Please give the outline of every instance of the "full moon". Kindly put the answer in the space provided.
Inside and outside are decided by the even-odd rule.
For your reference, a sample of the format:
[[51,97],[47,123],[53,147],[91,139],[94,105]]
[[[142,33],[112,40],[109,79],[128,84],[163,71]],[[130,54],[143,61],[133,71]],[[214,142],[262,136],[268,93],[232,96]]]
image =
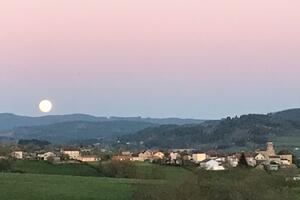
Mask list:
[[42,100],[39,105],[39,108],[41,112],[47,113],[51,111],[53,106],[51,102],[52,101],[46,100]]

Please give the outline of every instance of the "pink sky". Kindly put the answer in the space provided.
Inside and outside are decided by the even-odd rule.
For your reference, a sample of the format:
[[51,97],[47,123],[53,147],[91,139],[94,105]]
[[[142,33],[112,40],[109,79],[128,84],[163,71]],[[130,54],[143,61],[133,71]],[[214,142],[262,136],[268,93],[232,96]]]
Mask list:
[[300,107],[300,95],[298,91],[300,67],[300,1],[264,0],[243,1],[239,0],[185,0],[111,0],[107,1],[95,0],[2,0],[0,4],[0,68],[0,89],[1,93],[0,112],[11,112],[34,115],[38,114],[36,104],[41,98],[50,98],[56,103],[54,114],[81,112],[99,115],[148,116],[169,116],[215,118],[251,112],[268,112],[293,107]]

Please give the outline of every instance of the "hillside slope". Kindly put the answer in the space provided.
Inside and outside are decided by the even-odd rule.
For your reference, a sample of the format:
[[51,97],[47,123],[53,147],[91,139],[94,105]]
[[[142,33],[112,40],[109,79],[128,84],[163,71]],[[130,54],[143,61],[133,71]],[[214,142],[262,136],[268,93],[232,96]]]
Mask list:
[[135,134],[122,137],[122,141],[125,143],[129,142],[136,145],[142,144],[148,148],[158,147],[159,148],[181,148],[222,149],[237,147],[255,147],[263,145],[267,140],[272,139],[272,140],[279,137],[300,137],[300,121],[297,121],[297,116],[288,118],[279,117],[275,114],[270,115],[259,115],[252,114],[248,115],[244,115],[240,117],[224,119],[220,121],[211,122],[195,125],[187,125],[179,126],[177,125],[169,126],[150,127]]
[[288,110],[287,110],[271,114],[272,116],[272,117],[281,119],[285,120],[289,120],[293,121],[300,122],[300,109],[290,109]]

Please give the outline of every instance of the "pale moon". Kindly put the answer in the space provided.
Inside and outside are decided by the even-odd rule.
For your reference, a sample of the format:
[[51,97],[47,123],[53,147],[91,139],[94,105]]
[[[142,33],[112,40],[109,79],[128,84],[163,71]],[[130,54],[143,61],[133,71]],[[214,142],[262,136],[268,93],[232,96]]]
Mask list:
[[39,107],[40,111],[46,113],[50,112],[51,111],[53,106],[51,102],[52,101],[46,100],[44,100],[40,102]]

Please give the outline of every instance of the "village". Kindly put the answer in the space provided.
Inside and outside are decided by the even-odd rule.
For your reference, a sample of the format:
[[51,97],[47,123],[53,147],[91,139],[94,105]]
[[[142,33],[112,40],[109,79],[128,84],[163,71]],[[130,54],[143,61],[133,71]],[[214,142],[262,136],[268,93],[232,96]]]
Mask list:
[[[244,164],[250,167],[264,169],[274,171],[278,170],[281,168],[293,168],[297,167],[293,163],[293,156],[288,150],[282,150],[276,153],[273,142],[269,141],[266,145],[266,149],[258,149],[253,152],[242,152],[228,153],[211,150],[206,152],[193,149],[175,149],[166,151],[154,150],[147,150],[139,152],[123,151],[105,156],[105,160],[141,162],[147,162],[166,165],[174,165],[178,166],[185,165],[194,165],[206,170],[224,170],[238,167],[244,158]],[[53,151],[48,151],[42,150],[33,153],[29,153],[19,148],[15,148],[9,156],[15,159],[34,160],[41,160],[48,161],[59,164],[60,163],[98,162],[104,159],[103,156],[97,155],[93,155],[93,147],[83,147],[79,148],[73,147],[61,147],[63,148],[58,148]],[[7,159],[3,155],[0,159]]]

